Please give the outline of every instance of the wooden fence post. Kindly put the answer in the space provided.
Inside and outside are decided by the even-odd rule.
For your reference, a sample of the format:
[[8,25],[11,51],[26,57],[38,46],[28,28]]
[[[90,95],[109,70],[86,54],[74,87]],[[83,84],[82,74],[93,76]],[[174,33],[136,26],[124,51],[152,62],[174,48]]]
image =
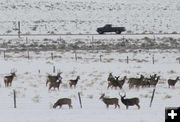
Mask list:
[[94,36],[92,36],[92,38],[91,45],[94,50],[94,43],[93,45],[94,40]]
[[20,26],[20,21],[18,21],[18,37],[20,38],[21,29]]
[[102,62],[102,56],[104,55],[100,55],[100,62]]
[[13,90],[14,98],[14,108],[16,108],[16,92],[17,91]]
[[26,37],[26,44],[28,44],[28,37]]
[[30,56],[29,54],[29,50],[28,48],[27,55],[28,55],[27,57],[29,60]]
[[128,65],[129,62],[129,57],[127,55],[126,61]]
[[152,105],[152,104],[155,92],[155,88],[154,87],[153,91],[150,103],[150,108]]
[[80,106],[82,109],[82,103],[80,93],[79,91],[78,94]]
[[51,58],[53,61],[54,58],[53,53],[51,53]]
[[55,66],[53,66],[53,73],[55,73]]
[[6,57],[6,51],[4,49],[4,60]]
[[154,55],[153,54],[152,61],[154,65],[155,62]]
[[75,51],[75,59],[77,62],[78,57],[77,59],[77,53],[75,49],[74,53]]

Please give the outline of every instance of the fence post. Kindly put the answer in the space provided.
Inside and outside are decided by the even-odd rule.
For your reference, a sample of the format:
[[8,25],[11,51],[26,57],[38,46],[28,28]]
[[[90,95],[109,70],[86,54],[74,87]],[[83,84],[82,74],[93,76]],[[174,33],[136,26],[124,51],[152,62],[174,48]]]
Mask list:
[[94,36],[92,36],[92,38],[91,45],[94,50],[94,45],[93,44],[94,40]]
[[28,37],[26,37],[26,44],[28,44]]
[[75,59],[77,62],[78,57],[77,59],[77,53],[75,49],[74,53],[75,51]]
[[30,58],[29,53],[29,48],[27,52],[28,58],[27,56],[28,60]]
[[20,31],[21,28],[20,27],[20,21],[18,21],[18,37],[20,38],[21,29]]
[[100,62],[102,62],[102,56],[104,55],[100,55]]
[[155,88],[154,87],[153,91],[150,103],[150,108],[152,105],[152,104],[155,92]]
[[5,55],[6,51],[4,49],[4,60],[6,57],[6,53]]
[[16,92],[17,91],[13,90],[14,98],[14,108],[16,108]]
[[55,73],[55,66],[53,66],[53,73]]
[[80,93],[79,91],[78,94],[80,106],[82,109],[82,103]]
[[154,55],[153,54],[152,61],[154,65],[155,62]]
[[126,60],[127,64],[129,63],[129,59],[128,55]]
[[51,58],[53,61],[54,58],[53,53],[51,53]]

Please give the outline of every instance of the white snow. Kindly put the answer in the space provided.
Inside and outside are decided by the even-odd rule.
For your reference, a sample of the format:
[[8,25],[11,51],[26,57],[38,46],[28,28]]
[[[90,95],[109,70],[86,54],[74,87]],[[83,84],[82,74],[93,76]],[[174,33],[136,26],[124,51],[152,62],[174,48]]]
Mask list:
[[73,33],[96,33],[96,28],[104,25],[108,23],[118,26],[122,26],[126,27],[127,31],[126,33],[171,33],[175,32],[179,33],[180,23],[179,24],[180,14],[180,4],[179,0],[130,0],[60,0],[62,1],[56,0],[0,0],[0,13],[1,17],[0,24],[0,33],[5,34],[9,33],[12,34],[17,33],[17,21],[21,21],[21,32],[24,33]]
[[[120,53],[116,51],[87,51],[77,51],[79,59],[75,62],[73,51],[63,52],[54,52],[54,55],[60,55],[63,57],[52,60],[50,56],[51,51],[43,52],[44,51],[38,53],[30,52],[30,60],[27,59],[25,52],[13,53],[15,52],[9,52],[10,57],[4,60],[3,58],[3,54],[0,55],[0,76],[1,80],[0,85],[0,121],[12,122],[21,122],[25,121],[30,122],[57,122],[61,121],[72,122],[90,122],[94,121],[97,122],[101,121],[108,122],[117,122],[121,121],[130,122],[163,122],[165,118],[165,107],[170,106],[180,106],[179,102],[180,98],[180,83],[178,82],[175,89],[167,87],[167,79],[171,78],[174,79],[180,74],[179,64],[176,58],[179,57],[179,50],[145,50],[138,53],[138,49],[137,51],[124,53]],[[120,109],[114,109],[114,105],[107,109],[104,104],[99,98],[102,93],[104,93],[109,97],[115,97],[120,98],[118,94],[119,92],[123,93],[123,90],[107,89],[107,78],[110,71],[116,76],[120,75],[121,79],[125,74],[128,77],[139,77],[140,73],[147,77],[152,74],[156,73],[161,76],[161,79],[157,86],[154,101],[150,109],[149,106],[153,88],[135,89],[130,90],[126,81],[124,88],[128,98],[133,97],[139,97],[141,109],[139,111],[136,106],[130,107],[127,111],[126,109],[119,99]],[[45,84],[46,83],[47,73],[52,73],[54,65],[56,69],[62,71],[63,83],[60,87],[60,91],[56,90],[49,91]],[[72,99],[73,110],[65,106],[61,109],[53,109],[52,106],[58,99],[63,97],[67,97]],[[14,80],[11,88],[5,88],[4,86],[3,79],[4,75],[8,74],[12,68],[17,69],[17,76]],[[77,75],[80,75],[80,80],[77,85],[77,89],[70,89],[68,85],[68,79],[75,79]],[[13,89],[15,89],[17,93],[17,108],[13,109]],[[83,107],[81,110],[78,100],[78,92],[81,92]],[[152,64],[152,55],[155,55],[155,64]],[[126,56],[129,56],[130,62],[128,65],[126,62]],[[99,60],[99,54],[103,55],[101,63]],[[39,69],[41,72],[37,73]]]

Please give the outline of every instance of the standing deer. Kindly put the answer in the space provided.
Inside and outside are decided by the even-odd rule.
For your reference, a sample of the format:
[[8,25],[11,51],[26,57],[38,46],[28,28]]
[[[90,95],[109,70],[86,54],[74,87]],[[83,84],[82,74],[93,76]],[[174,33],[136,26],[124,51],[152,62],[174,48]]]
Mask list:
[[178,76],[175,80],[171,79],[168,79],[168,85],[170,89],[170,85],[172,87],[175,87],[175,85],[179,79],[179,78]]
[[138,108],[139,110],[140,108],[139,101],[140,103],[139,98],[135,97],[136,98],[131,98],[127,99],[127,97],[125,100],[126,94],[125,92],[124,96],[121,96],[120,93],[119,94],[121,98],[121,101],[126,107],[127,110],[129,106],[134,106],[135,104]]
[[151,79],[150,81],[150,85],[156,87],[157,84],[160,78],[160,76],[156,76],[158,77],[155,79]]
[[56,76],[50,75],[47,76],[46,87],[48,83],[56,82],[58,80],[63,78],[60,76],[62,73],[63,72],[58,72]]
[[138,87],[139,89],[140,84],[143,82],[144,78],[143,74],[142,76],[141,74],[140,78],[129,78],[128,84],[129,82],[129,87],[130,89],[134,87],[135,85],[137,89]]
[[61,79],[60,79],[55,82],[50,82],[49,86],[49,90],[51,90],[52,86],[54,89],[54,91],[56,87],[59,91],[60,84],[62,83]]
[[60,109],[61,108],[63,104],[64,105],[68,105],[70,110],[71,107],[72,109],[72,102],[70,98],[63,98],[59,99],[55,104],[54,102],[53,108],[56,108],[58,105]]
[[70,89],[71,87],[72,89],[73,84],[76,89],[76,85],[78,81],[80,78],[80,76],[76,76],[78,77],[74,80],[70,79],[72,80],[69,80]]
[[120,76],[116,77],[115,75],[115,78],[109,79],[107,90],[111,85],[111,87],[115,87],[115,88],[119,87],[119,85],[118,80]]
[[109,105],[115,105],[115,108],[117,108],[117,105],[119,109],[120,107],[120,106],[118,102],[120,100],[117,98],[109,98],[103,97],[106,95],[104,94],[103,93],[99,99],[103,99],[102,100],[106,105],[107,108],[109,108]]
[[118,86],[121,90],[123,86],[125,82],[125,81],[127,78],[125,75],[124,78],[121,80],[118,79],[119,77],[120,76],[116,77],[115,76],[115,80],[112,80],[112,81],[108,83],[108,87],[107,88],[111,87],[109,86],[117,88]]
[[112,74],[113,73],[109,73],[109,75],[107,81],[110,82],[114,80],[115,80],[115,79]]
[[119,82],[119,86],[121,90],[127,78],[127,76],[123,76],[125,77],[123,79],[118,81]]
[[16,78],[16,76],[15,72],[17,71],[11,71],[10,75],[6,76],[4,76],[4,80],[5,86],[6,87],[12,86],[12,82],[14,78],[15,76]]

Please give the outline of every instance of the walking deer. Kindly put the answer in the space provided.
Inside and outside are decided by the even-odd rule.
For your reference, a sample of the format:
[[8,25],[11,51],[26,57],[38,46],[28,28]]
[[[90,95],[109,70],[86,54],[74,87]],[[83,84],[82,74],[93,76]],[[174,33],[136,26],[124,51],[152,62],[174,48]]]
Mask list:
[[121,97],[121,101],[126,107],[127,110],[129,106],[134,106],[135,104],[138,108],[139,110],[140,108],[139,102],[140,102],[139,98],[135,97],[136,98],[127,98],[129,99],[126,98],[125,100],[126,94],[125,92],[124,96],[121,96],[119,92],[119,96]]
[[118,108],[120,108],[120,106],[118,102],[120,100],[117,98],[107,98],[106,99],[105,94],[102,94],[100,98],[98,99],[102,99],[102,100],[106,105],[107,108],[109,108],[109,105],[114,105],[115,107],[116,109],[118,105]]

